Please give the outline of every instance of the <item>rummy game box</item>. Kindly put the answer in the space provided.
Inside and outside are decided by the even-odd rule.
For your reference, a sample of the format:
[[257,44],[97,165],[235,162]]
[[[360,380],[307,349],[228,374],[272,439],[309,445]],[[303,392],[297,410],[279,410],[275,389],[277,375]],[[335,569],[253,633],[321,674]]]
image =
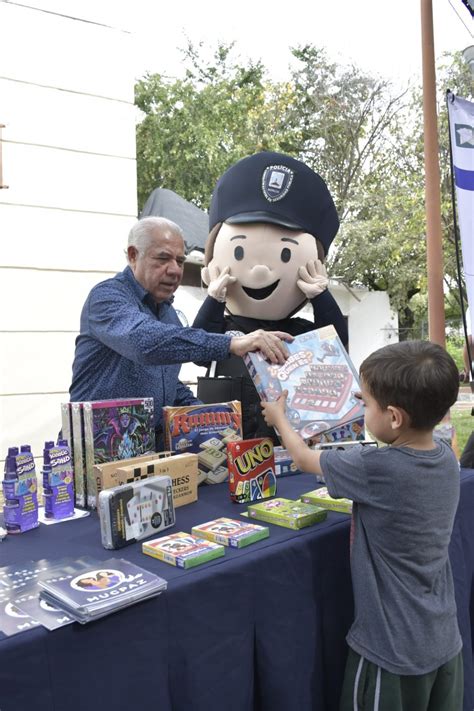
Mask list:
[[272,440],[268,438],[257,438],[238,442],[228,442],[227,447],[227,457],[229,473],[229,490],[232,501],[239,503],[246,503],[272,497],[276,492],[276,484],[275,465]]
[[145,480],[112,488],[101,492],[99,496],[99,510],[102,544],[105,548],[112,549],[120,548],[150,536],[174,525],[175,521],[171,480],[169,476],[156,476]]
[[202,538],[183,532],[179,532],[142,543],[142,552],[179,568],[190,568],[224,555],[225,551],[224,546],[209,540]]
[[327,510],[321,507],[299,501],[295,501],[283,498],[277,498],[253,504],[248,507],[248,517],[292,529],[299,529],[323,521],[327,515]]
[[363,404],[353,394],[360,389],[357,373],[333,326],[326,327],[296,336],[293,342],[286,344],[290,354],[283,366],[269,363],[260,352],[246,354],[244,360],[261,399],[272,401],[277,399],[283,390],[288,390],[287,415],[293,427],[305,440],[320,441],[332,441],[334,437],[348,439],[364,438],[364,417]]
[[335,499],[330,496],[326,487],[321,487],[306,493],[300,496],[301,502],[312,504],[326,509],[349,514],[352,512],[352,500],[345,498],[341,498]]
[[228,479],[226,444],[231,442],[240,441],[242,437],[242,426],[241,405],[239,401],[230,402],[163,408],[163,419],[165,447],[169,450],[179,453],[190,452],[198,455],[198,484],[205,483],[212,484],[224,482]]
[[193,535],[230,547],[241,548],[268,537],[269,533],[268,527],[243,522],[225,517],[221,517],[199,525],[193,526],[192,531]]
[[72,403],[74,444],[74,461],[78,468],[78,476],[81,476],[80,458],[82,449],[82,464],[83,490],[88,508],[97,508],[97,493],[94,476],[94,464],[129,458],[154,452],[155,446],[154,417],[154,405],[153,398],[131,398],[77,403]]

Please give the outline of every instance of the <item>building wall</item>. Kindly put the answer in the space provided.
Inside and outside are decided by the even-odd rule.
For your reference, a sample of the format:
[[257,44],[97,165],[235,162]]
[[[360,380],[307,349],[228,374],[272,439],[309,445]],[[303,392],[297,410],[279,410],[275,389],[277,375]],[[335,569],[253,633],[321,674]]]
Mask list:
[[[96,18],[91,6],[73,2],[66,5],[69,16],[59,15],[65,5],[51,0],[31,0],[28,7],[0,0],[0,124],[6,124],[2,131],[3,182],[10,188],[0,190],[0,226],[2,246],[0,261],[0,347],[2,366],[0,370],[0,460],[5,457],[8,446],[30,443],[37,457],[41,455],[44,441],[55,438],[60,427],[60,403],[68,399],[72,360],[82,304],[92,285],[123,268],[126,235],[137,214],[133,45],[131,34],[114,28],[104,15]],[[112,20],[113,3],[107,6]]]

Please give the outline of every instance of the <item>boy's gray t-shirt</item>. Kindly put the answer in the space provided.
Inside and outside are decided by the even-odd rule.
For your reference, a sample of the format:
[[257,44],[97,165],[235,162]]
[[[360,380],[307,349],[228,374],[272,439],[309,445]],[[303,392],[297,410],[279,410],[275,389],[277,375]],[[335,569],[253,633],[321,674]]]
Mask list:
[[430,672],[451,659],[460,651],[462,644],[458,626],[453,582],[448,550],[460,489],[459,465],[451,449],[442,441],[437,441],[435,449],[426,451],[402,447],[369,448],[360,445],[350,450],[327,450],[322,453],[320,462],[329,493],[334,497],[346,497],[354,500],[351,536],[351,566],[355,608],[355,619],[347,637],[348,644],[354,651],[390,672],[401,675],[417,675]]

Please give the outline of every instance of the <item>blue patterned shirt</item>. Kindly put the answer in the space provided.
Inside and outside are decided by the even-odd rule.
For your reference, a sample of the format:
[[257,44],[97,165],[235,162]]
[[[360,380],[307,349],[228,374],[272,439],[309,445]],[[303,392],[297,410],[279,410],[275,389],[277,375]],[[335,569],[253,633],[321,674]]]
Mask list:
[[226,335],[212,334],[203,330],[183,327],[170,301],[158,304],[136,279],[128,266],[123,272],[93,287],[81,312],[80,334],[77,338],[70,395],[71,401],[80,401],[136,397],[153,397],[155,406],[155,427],[161,424],[163,406],[192,404],[198,402],[189,388],[179,381],[180,366],[183,362],[222,360],[229,356],[230,337]]

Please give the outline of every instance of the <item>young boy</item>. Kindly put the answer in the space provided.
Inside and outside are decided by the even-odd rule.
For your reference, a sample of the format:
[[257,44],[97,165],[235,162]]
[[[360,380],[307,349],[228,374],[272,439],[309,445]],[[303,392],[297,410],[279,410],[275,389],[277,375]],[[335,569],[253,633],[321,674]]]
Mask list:
[[340,707],[341,711],[462,711],[463,684],[462,643],[458,627],[452,576],[448,550],[460,489],[459,465],[449,445],[433,438],[433,429],[457,398],[459,379],[456,364],[443,348],[430,342],[408,341],[386,346],[371,354],[360,366],[361,392],[357,395],[364,401],[366,425],[372,436],[390,446],[378,448],[358,446],[345,450],[314,451],[309,449],[290,425],[285,415],[286,392],[275,402],[262,403],[265,421],[278,430],[297,467],[304,471],[323,475],[330,495],[336,498],[346,497],[354,501],[351,537],[351,565],[355,610],[355,618],[347,637],[349,653]]

